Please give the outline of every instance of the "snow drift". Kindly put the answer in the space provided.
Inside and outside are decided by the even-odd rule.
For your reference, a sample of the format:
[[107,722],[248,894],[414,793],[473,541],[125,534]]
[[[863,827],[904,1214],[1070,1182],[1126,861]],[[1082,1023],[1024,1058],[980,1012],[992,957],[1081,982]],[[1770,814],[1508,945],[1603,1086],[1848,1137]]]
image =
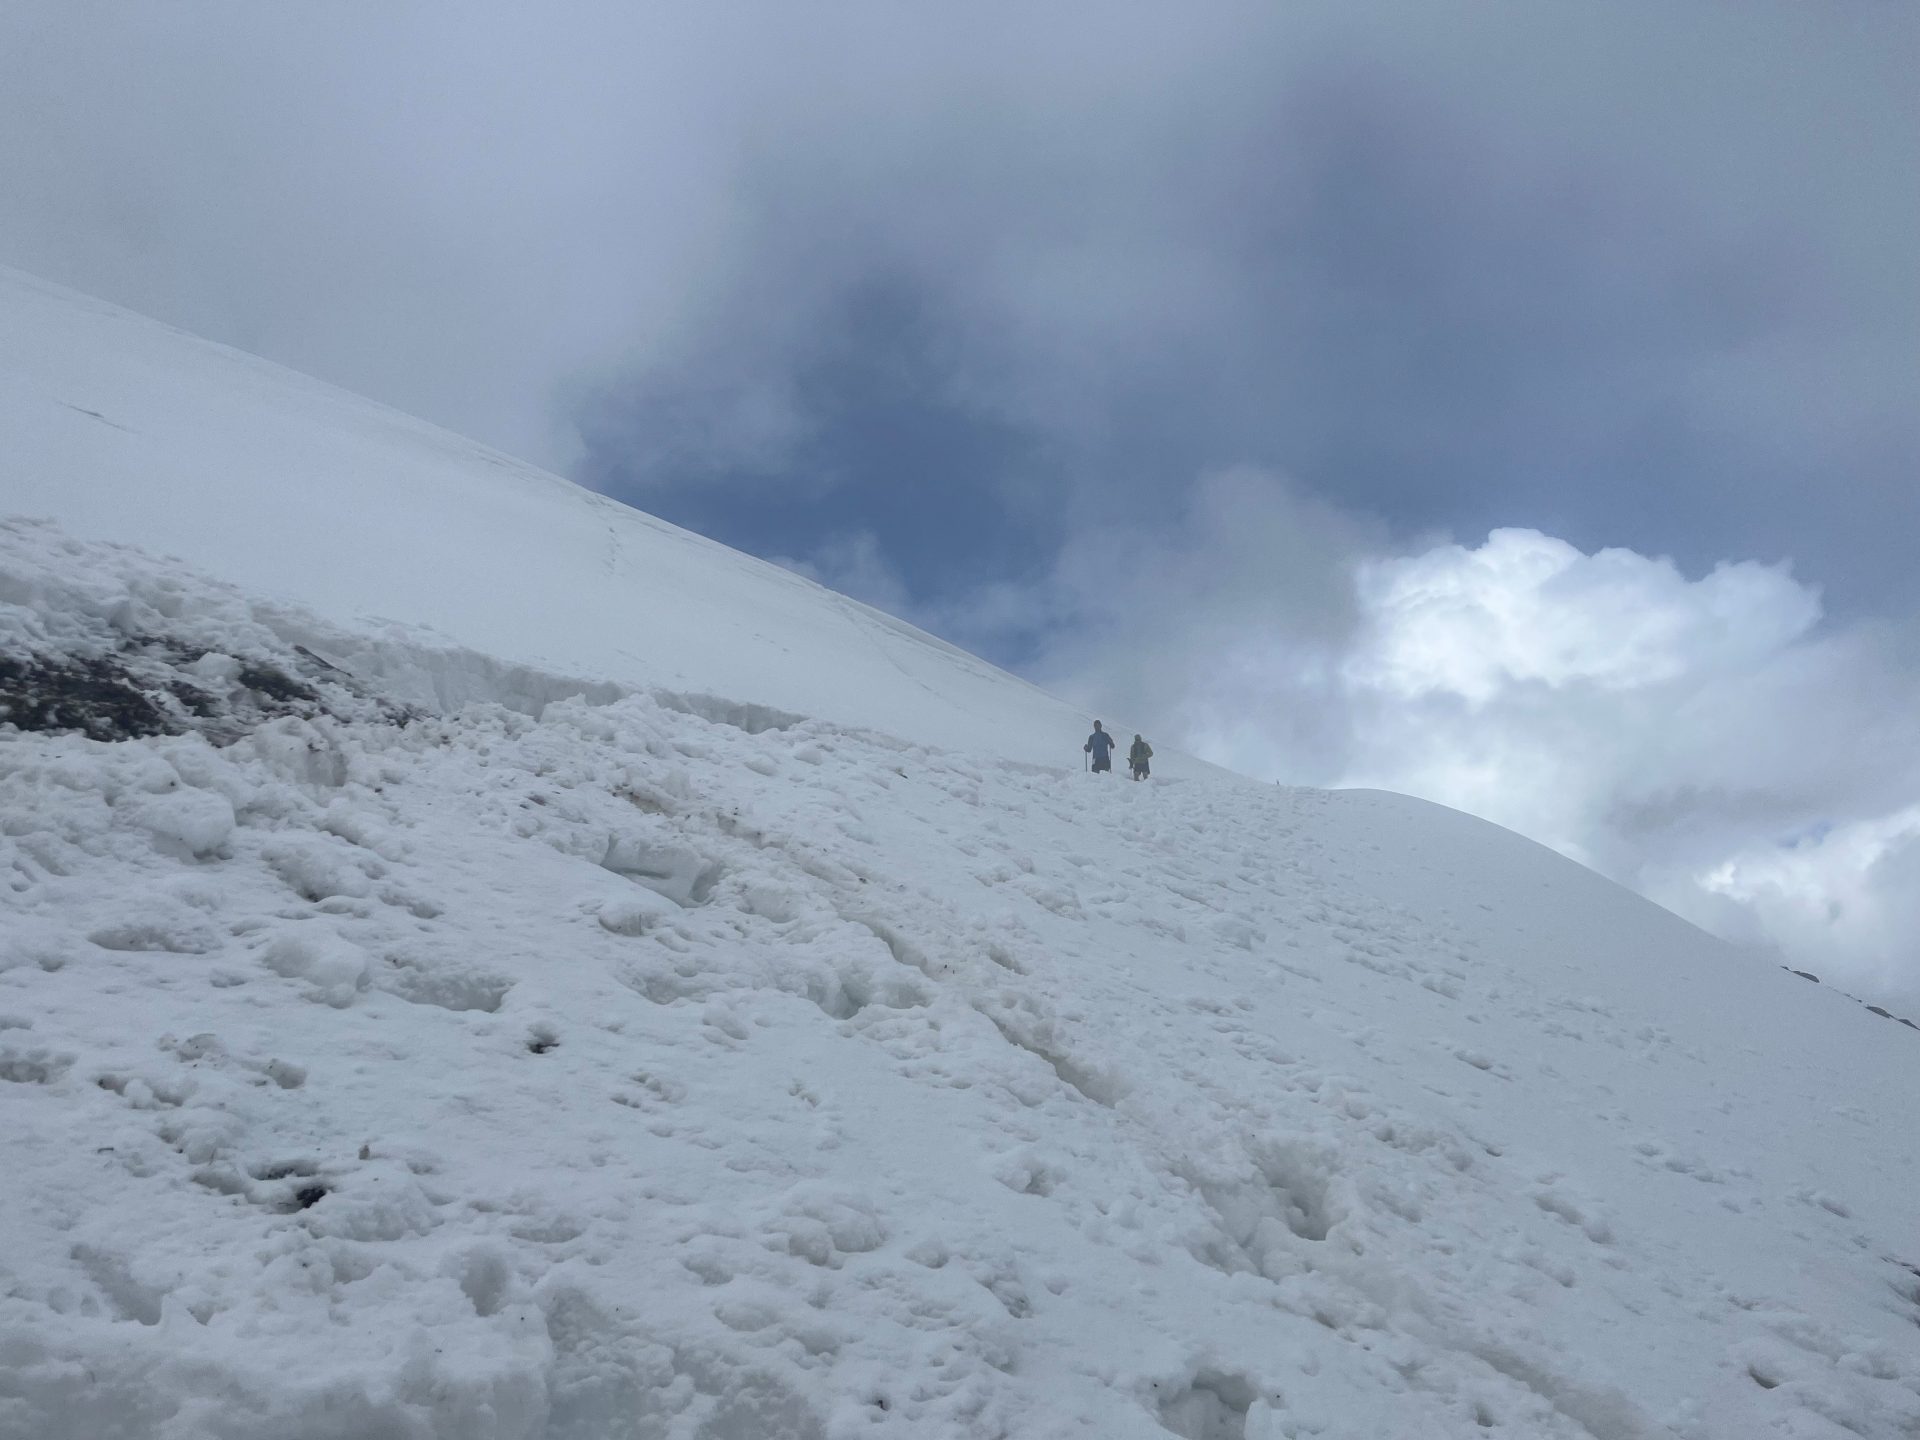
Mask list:
[[334,391],[16,278],[4,295],[4,507],[57,517],[0,523],[0,1129],[0,1437],[746,1440],[750,1437],[1715,1437],[1920,1435],[1920,1240],[1914,1228],[1920,1034],[1801,979],[1754,965],[1649,904],[1507,831],[1407,798],[1261,787],[1191,764],[1145,786],[1032,763],[1077,743],[1081,718],[1018,681],[814,588]]

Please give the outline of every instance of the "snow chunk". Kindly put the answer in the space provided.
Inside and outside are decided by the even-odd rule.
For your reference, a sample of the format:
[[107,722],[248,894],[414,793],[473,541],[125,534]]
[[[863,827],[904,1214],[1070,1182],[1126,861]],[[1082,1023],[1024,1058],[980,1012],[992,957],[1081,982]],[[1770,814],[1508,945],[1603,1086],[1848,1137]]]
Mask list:
[[101,913],[86,937],[101,949],[124,952],[159,952],[179,954],[208,954],[220,949],[225,939],[202,912],[174,895],[158,889],[136,892],[116,900]]
[[183,789],[170,794],[142,798],[128,808],[133,819],[152,833],[159,849],[199,860],[224,850],[236,825],[233,803],[225,796],[203,790]]
[[309,927],[283,932],[268,943],[260,957],[271,970],[287,978],[305,980],[310,987],[310,997],[340,1009],[349,1006],[369,981],[369,961],[365,952],[336,935]]
[[277,841],[264,848],[262,856],[273,871],[302,898],[316,902],[337,896],[356,898],[367,896],[371,892],[370,874],[382,874],[377,862],[363,860],[352,852],[314,836],[299,836]]
[[607,901],[598,908],[598,920],[602,927],[616,935],[639,936],[677,914],[678,906],[665,896],[650,890],[644,890]]
[[875,1251],[887,1242],[888,1230],[871,1201],[860,1194],[808,1184],[789,1192],[779,1215],[767,1227],[775,1234],[784,1236],[786,1250],[816,1266],[836,1268],[845,1262],[845,1256]]
[[705,903],[723,870],[684,844],[655,840],[644,835],[617,833],[609,836],[600,864],[609,871],[624,876],[688,909]]

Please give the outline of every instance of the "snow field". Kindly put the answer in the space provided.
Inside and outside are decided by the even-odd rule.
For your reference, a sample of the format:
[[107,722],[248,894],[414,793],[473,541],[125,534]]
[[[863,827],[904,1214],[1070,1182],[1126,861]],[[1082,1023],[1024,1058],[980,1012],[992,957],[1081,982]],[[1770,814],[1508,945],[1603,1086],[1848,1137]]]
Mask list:
[[343,631],[129,550],[0,526],[0,635],[38,660],[125,655],[198,729],[122,740],[0,731],[0,1224],[0,1436],[98,1440],[878,1437],[1798,1437],[1920,1434],[1912,1118],[1920,1038],[1804,981],[1755,968],[1659,910],[1510,834],[1419,802],[1196,779],[1143,783],[995,762],[749,704],[580,684],[402,635]]

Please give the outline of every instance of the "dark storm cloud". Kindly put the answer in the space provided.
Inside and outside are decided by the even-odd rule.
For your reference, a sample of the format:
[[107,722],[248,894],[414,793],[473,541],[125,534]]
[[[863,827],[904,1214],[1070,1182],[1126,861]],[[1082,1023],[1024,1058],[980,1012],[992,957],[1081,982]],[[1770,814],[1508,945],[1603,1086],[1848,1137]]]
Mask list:
[[841,525],[855,521],[923,592],[953,591],[978,582],[986,556],[1001,574],[1025,574],[1037,569],[1060,539],[1054,518],[1035,515],[1022,497],[1047,492],[1055,481],[1044,432],[965,404],[945,363],[953,339],[947,321],[932,310],[938,297],[877,277],[851,287],[818,321],[804,351],[773,402],[773,438],[740,414],[741,396],[685,390],[666,377],[618,383],[579,403],[578,424],[586,445],[579,478],[610,492],[644,490],[654,513],[764,556],[817,547]]
[[1170,509],[1201,472],[1243,462],[1283,469],[1312,491],[1416,529],[1513,523],[1710,562],[1724,554],[1793,555],[1850,606],[1914,595],[1900,538],[1920,519],[1920,333],[1915,14],[1905,7],[1703,3],[1052,7],[733,6],[698,13],[606,4],[541,10],[79,3],[12,6],[0,21],[0,255],[532,452],[756,549],[797,553],[876,513],[884,547],[920,591],[1004,576],[1108,506]]
[[[1707,26],[1638,8],[1548,25],[1496,6],[1435,46],[1421,26],[1242,24],[1203,65],[1117,66],[1105,87],[1074,71],[1070,48],[1045,61],[963,51],[899,117],[897,89],[847,101],[800,140],[760,137],[743,172],[738,283],[707,290],[695,348],[646,353],[602,382],[580,412],[593,478],[762,553],[802,551],[863,519],[922,598],[1029,566],[1028,535],[1052,544],[1107,508],[1170,509],[1200,472],[1241,461],[1282,468],[1315,492],[1414,529],[1528,522],[1585,544],[1625,543],[1703,566],[1724,555],[1795,556],[1849,607],[1913,594],[1903,537],[1916,519],[1920,354],[1912,277],[1891,241],[1920,234],[1899,173],[1905,112],[1866,37],[1759,8]],[[969,524],[915,526],[953,503],[956,484],[970,488]],[[873,306],[898,302],[914,319],[906,335],[871,324]],[[1862,123],[1850,132],[1815,114],[1837,105]],[[1654,54],[1690,42],[1685,68]]]

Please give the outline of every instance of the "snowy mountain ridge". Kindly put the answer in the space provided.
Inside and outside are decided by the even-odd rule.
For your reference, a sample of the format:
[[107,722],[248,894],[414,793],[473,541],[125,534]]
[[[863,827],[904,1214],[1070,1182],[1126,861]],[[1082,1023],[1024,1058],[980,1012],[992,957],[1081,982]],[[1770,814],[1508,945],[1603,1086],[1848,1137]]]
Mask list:
[[[52,518],[74,537],[138,544],[360,631],[398,621],[410,632],[536,670],[592,681],[734,696],[785,710],[1032,763],[1076,763],[1087,719],[1050,695],[888,615],[451,433],[258,359],[0,267],[0,431],[7,439],[0,512]],[[1200,762],[1169,753],[1172,772],[1200,773]]]
[[[386,412],[104,309],[16,283],[0,410],[13,443],[0,506],[57,517],[0,522],[0,683],[30,726],[0,735],[0,1438],[248,1440],[1182,1436],[1194,1440],[1920,1435],[1920,1283],[1913,1114],[1920,1037],[1824,989],[1751,963],[1652,905],[1507,831],[1397,795],[1282,790],[1191,766],[1143,786],[1032,762],[1078,740],[1079,716],[981,663],[855,619],[830,595],[642,520],[610,522],[686,563],[590,565],[603,502],[463,456],[477,502],[445,529],[403,482],[425,442]],[[506,513],[537,599],[578,571],[583,594],[674,617],[658,633],[592,619],[581,636],[536,634],[568,607],[499,603],[458,547]],[[284,464],[358,505],[375,610],[431,629],[361,618],[353,527],[304,529],[273,497]],[[149,520],[201,568],[123,544]]]

